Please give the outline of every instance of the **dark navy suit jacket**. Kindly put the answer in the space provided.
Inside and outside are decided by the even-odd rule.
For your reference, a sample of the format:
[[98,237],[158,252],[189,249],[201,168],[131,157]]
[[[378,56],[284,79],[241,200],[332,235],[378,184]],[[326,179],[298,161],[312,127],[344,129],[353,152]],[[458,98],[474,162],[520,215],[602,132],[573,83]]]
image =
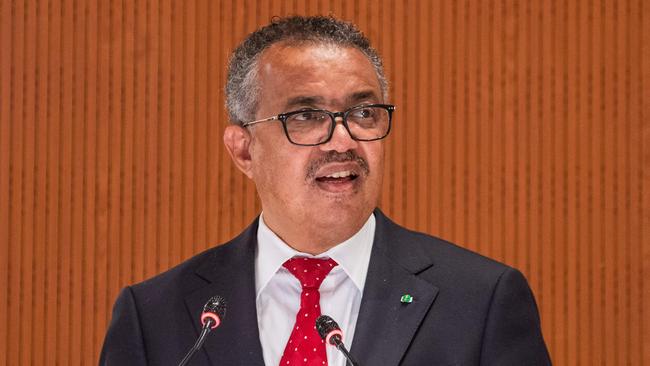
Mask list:
[[[550,359],[541,333],[539,316],[533,295],[523,275],[514,269],[439,239],[398,226],[376,209],[376,232],[351,353],[361,366],[398,365],[550,365]],[[228,302],[227,314],[220,327],[209,335],[202,349],[192,358],[191,365],[233,365],[264,366],[257,324],[254,275],[254,260],[257,241],[257,220],[231,242],[206,251],[151,279],[123,290],[116,301],[100,358],[100,365],[177,365],[195,341],[199,331],[199,317],[204,303],[213,295],[222,295]],[[400,303],[400,297],[410,293],[413,303]]]

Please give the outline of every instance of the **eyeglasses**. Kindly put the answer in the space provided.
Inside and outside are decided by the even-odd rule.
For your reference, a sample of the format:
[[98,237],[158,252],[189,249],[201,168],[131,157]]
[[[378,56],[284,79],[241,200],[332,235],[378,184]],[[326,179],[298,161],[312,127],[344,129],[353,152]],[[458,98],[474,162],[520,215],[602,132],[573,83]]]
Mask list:
[[354,141],[371,141],[383,139],[389,134],[391,127],[392,114],[395,109],[395,105],[381,104],[367,104],[353,107],[345,111],[339,112],[332,112],[321,109],[303,109],[284,113],[268,118],[242,123],[244,128],[255,124],[277,120],[281,122],[288,140],[295,145],[308,146],[314,146],[327,143],[332,138],[336,125],[336,118],[341,117],[343,125]]

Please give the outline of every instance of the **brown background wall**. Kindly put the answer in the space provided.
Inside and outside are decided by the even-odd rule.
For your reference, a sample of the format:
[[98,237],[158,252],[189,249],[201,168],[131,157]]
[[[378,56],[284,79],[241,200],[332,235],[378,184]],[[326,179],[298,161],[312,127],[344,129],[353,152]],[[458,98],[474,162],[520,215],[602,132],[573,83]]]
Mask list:
[[408,227],[432,233],[520,268],[527,276],[538,298],[547,343],[557,365],[650,365],[650,286],[646,280],[650,273],[650,147],[650,4],[641,0],[527,1],[486,0],[482,1],[172,1],[0,1],[0,365],[95,364],[116,292],[127,284],[142,280],[238,233],[260,210],[252,185],[232,167],[220,140],[226,122],[222,91],[227,55],[243,36],[275,15],[331,13],[358,23],[384,55],[392,86],[392,101],[398,106],[394,132],[388,142],[388,166],[381,206],[390,216]]

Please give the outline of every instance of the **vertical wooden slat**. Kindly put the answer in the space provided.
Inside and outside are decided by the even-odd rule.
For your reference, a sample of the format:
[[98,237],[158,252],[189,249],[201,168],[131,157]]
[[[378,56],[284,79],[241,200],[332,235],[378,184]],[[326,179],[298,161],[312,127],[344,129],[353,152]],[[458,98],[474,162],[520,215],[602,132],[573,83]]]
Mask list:
[[61,21],[59,4],[53,3],[48,8],[47,16],[48,20],[47,69],[47,76],[48,84],[46,109],[48,118],[48,138],[46,144],[47,156],[48,186],[46,204],[48,214],[46,235],[48,239],[46,254],[48,259],[46,269],[46,298],[48,302],[46,309],[46,315],[47,321],[44,325],[49,329],[57,329],[56,334],[50,332],[47,336],[47,344],[46,353],[63,364],[66,359],[61,355],[64,351],[64,342],[69,335],[67,331],[66,310],[63,299],[68,284],[63,287],[61,281],[63,268],[66,258],[60,258],[62,245],[61,237],[63,233],[61,209],[61,198],[60,141],[62,134],[61,129],[62,123],[61,119],[60,76],[59,70],[61,65],[60,52],[61,37],[60,30]]
[[[195,228],[193,214],[195,204],[193,175],[195,163],[194,157],[195,119],[195,78],[194,78],[196,39],[195,17],[196,13],[195,9],[196,1],[188,1],[182,5],[182,12],[178,15],[182,17],[182,44],[181,53],[183,60],[182,77],[182,97],[179,101],[179,108],[182,112],[182,116],[180,153],[181,157],[180,181],[181,213],[182,242],[189,244],[182,247],[182,257],[188,257],[194,250],[194,232]],[[241,14],[245,16],[246,12]]]
[[[183,8],[178,2],[171,1],[171,47],[172,57],[170,113],[170,138],[169,143],[170,167],[169,171],[170,187],[170,218],[169,233],[170,237],[169,254],[170,262],[175,263],[181,258],[182,242],[182,230],[181,214],[182,208],[181,168],[181,158],[182,154],[180,149],[183,133],[182,103],[183,89],[183,36],[184,23]],[[180,225],[172,224],[173,223],[180,223]]]
[[615,314],[615,331],[617,342],[617,346],[614,353],[614,364],[630,364],[630,338],[627,330],[629,322],[625,314],[629,314],[626,301],[629,296],[628,288],[629,280],[628,272],[630,265],[628,261],[629,242],[627,233],[630,220],[629,211],[626,204],[628,200],[628,181],[629,162],[627,158],[629,151],[628,121],[627,84],[628,67],[626,53],[626,41],[629,37],[627,30],[628,19],[626,11],[627,1],[618,1],[615,6],[616,22],[615,26],[616,42],[616,62],[614,71],[616,76],[615,96],[617,113],[616,121],[621,121],[616,131],[615,135],[617,150],[615,155],[616,159],[613,163],[616,168],[614,187],[616,204],[615,217],[613,224],[616,229],[615,243],[621,243],[614,249],[616,253],[614,265],[616,269],[615,281],[617,289],[616,301],[613,305]]
[[99,142],[99,134],[102,130],[97,127],[100,122],[97,90],[99,83],[97,57],[99,46],[97,42],[97,8],[90,3],[81,2],[75,4],[79,20],[78,24],[79,32],[83,34],[79,41],[82,49],[80,56],[82,60],[84,77],[79,84],[81,89],[79,103],[83,108],[84,132],[83,158],[84,164],[84,226],[85,230],[83,238],[85,258],[97,258],[93,261],[83,260],[83,271],[85,279],[85,312],[83,320],[84,324],[88,324],[86,334],[87,344],[85,360],[95,356],[95,345],[102,340],[101,332],[103,327],[105,316],[97,316],[96,313],[107,314],[111,308],[107,305],[105,268],[106,254],[105,249],[106,243],[105,238],[102,234],[106,224],[104,197],[105,190],[101,189],[101,176],[99,159],[103,147]]
[[[469,35],[467,31],[457,35],[455,43],[457,57],[454,65],[453,114],[452,121],[454,125],[452,138],[454,153],[451,172],[452,178],[453,215],[452,222],[453,241],[467,243],[469,229],[466,225],[469,219],[468,214],[468,192],[466,183],[469,178],[468,167],[468,156],[469,146],[464,141],[471,137],[468,126],[470,121],[468,92],[469,84]],[[468,19],[469,6],[468,1],[459,2],[454,6],[455,20],[455,28],[469,29]],[[416,167],[411,174],[416,174],[418,168]]]
[[[437,5],[436,10],[438,13],[438,21],[440,25],[437,29],[438,44],[440,51],[437,52],[439,63],[439,67],[437,71],[438,80],[439,99],[434,101],[436,112],[437,122],[434,126],[438,138],[434,141],[437,143],[436,148],[432,151],[436,161],[436,178],[434,185],[436,193],[434,200],[435,213],[436,221],[435,226],[439,234],[446,231],[448,221],[447,216],[451,213],[446,208],[446,201],[445,197],[449,196],[448,187],[446,180],[449,175],[448,168],[446,162],[449,158],[446,153],[447,149],[446,144],[448,137],[444,134],[447,129],[449,116],[448,109],[450,102],[451,90],[449,81],[449,77],[451,73],[449,58],[451,54],[449,47],[450,43],[448,39],[454,32],[451,26],[451,15],[447,10],[449,7],[447,1],[440,1]],[[406,116],[406,110],[400,116],[405,123],[410,123]],[[394,153],[393,158],[396,162],[401,159]],[[399,73],[396,73],[395,82],[397,82]],[[394,64],[393,66],[394,70],[399,70]]]
[[[463,77],[465,85],[463,89],[463,117],[467,132],[465,139],[460,141],[464,154],[461,168],[462,172],[462,179],[461,183],[464,202],[462,209],[463,220],[460,226],[462,230],[463,241],[471,250],[477,250],[477,246],[480,241],[479,234],[480,222],[478,218],[480,210],[478,191],[480,175],[480,171],[478,163],[480,144],[478,132],[480,128],[477,122],[478,118],[477,111],[480,102],[479,83],[480,74],[479,69],[481,46],[477,40],[481,24],[478,19],[481,6],[471,6],[469,1],[464,1],[463,5],[465,29],[466,29],[464,46],[465,62]],[[428,230],[422,226],[421,230]]]
[[158,19],[158,36],[157,43],[159,51],[157,61],[160,66],[157,77],[158,81],[156,88],[156,102],[158,131],[155,137],[158,145],[156,151],[159,160],[157,166],[156,185],[157,219],[156,226],[159,243],[157,247],[157,265],[154,271],[159,272],[162,268],[168,268],[170,264],[170,252],[171,240],[169,232],[171,226],[170,213],[171,209],[170,198],[170,148],[169,144],[171,133],[171,110],[170,102],[172,97],[171,80],[172,54],[171,49],[171,2],[168,0],[159,2],[158,14],[151,16]]
[[[220,235],[228,235],[233,228],[233,217],[231,210],[232,195],[228,194],[233,182],[231,177],[234,172],[228,168],[227,162],[228,160],[227,154],[221,154],[218,163],[218,188],[217,195],[222,201],[217,217],[220,223],[221,228]],[[231,46],[234,42],[234,32],[229,31],[232,27],[232,19],[231,14],[233,5],[228,2],[223,2],[220,5],[219,30],[219,34],[228,34],[228,41]],[[228,55],[228,51],[232,50],[232,46],[220,48],[220,59],[226,68]],[[224,85],[225,81],[225,76],[219,77],[220,85]],[[223,97],[223,92],[219,95]]]
[[[483,1],[476,8],[476,36],[474,40],[476,47],[474,72],[476,85],[474,96],[469,98],[475,99],[474,120],[474,129],[476,133],[476,140],[464,142],[471,144],[476,144],[476,154],[473,159],[477,177],[473,185],[476,196],[476,220],[473,224],[474,239],[469,238],[475,250],[485,251],[489,242],[488,221],[489,206],[490,200],[486,199],[489,193],[489,170],[488,157],[490,146],[487,131],[489,112],[491,108],[489,92],[492,75],[490,71],[492,67],[491,46],[491,32],[493,28],[492,18],[493,8],[488,1]],[[431,47],[435,50],[441,48],[434,43],[440,37],[434,37],[431,42]],[[427,232],[432,232],[435,226],[431,225],[427,228]],[[440,95],[433,95],[434,100],[440,100]],[[433,174],[434,169],[430,167],[428,175]],[[431,84],[436,85],[436,81],[432,79]]]
[[[636,20],[632,15],[640,10],[632,8],[637,4],[632,4],[632,1],[626,1],[623,12],[625,21],[623,23],[625,36],[622,41],[624,45],[624,50],[621,57],[624,62],[624,94],[621,99],[625,106],[624,121],[625,119],[625,130],[623,134],[624,158],[626,166],[625,173],[625,191],[624,204],[626,217],[623,223],[625,227],[625,233],[622,239],[625,243],[625,248],[623,268],[625,273],[622,281],[625,285],[625,292],[621,299],[623,318],[621,322],[621,327],[624,334],[623,345],[625,349],[619,360],[626,364],[640,363],[639,355],[635,352],[637,340],[634,328],[623,324],[631,324],[637,314],[634,314],[635,303],[639,298],[638,293],[635,299],[632,297],[636,289],[633,281],[635,268],[633,256],[633,245],[631,240],[635,223],[635,212],[632,198],[635,194],[633,183],[633,170],[639,170],[636,160],[631,157],[637,155],[635,147],[639,143],[633,143],[632,131],[633,125],[631,117],[634,113],[633,100],[633,82],[630,77],[633,71],[633,64],[631,58],[633,51],[631,47],[637,35],[633,33],[632,29],[636,24]],[[635,319],[635,324],[639,324],[639,320]]]
[[535,51],[534,33],[532,29],[533,19],[533,3],[529,2],[520,4],[519,12],[518,37],[520,47],[518,69],[518,95],[515,102],[518,103],[518,115],[515,119],[514,123],[521,126],[518,131],[519,146],[517,164],[520,178],[517,185],[518,203],[515,214],[516,236],[516,246],[519,247],[516,266],[527,274],[532,273],[531,262],[533,244],[531,234],[531,217],[534,211],[531,202],[536,198],[531,189],[532,181],[532,175],[531,166],[534,162],[533,152],[536,140],[531,137],[536,127],[536,121],[533,117],[531,108],[533,95],[536,90],[533,75],[536,58],[531,57]]
[[567,167],[568,109],[568,96],[567,92],[568,80],[568,39],[569,35],[568,8],[566,2],[557,2],[553,5],[555,9],[556,31],[555,38],[556,46],[554,62],[555,75],[553,109],[553,158],[553,184],[551,192],[552,223],[551,221],[552,239],[555,243],[566,243],[556,246],[554,262],[556,263],[555,271],[555,308],[558,339],[556,343],[558,353],[564,356],[557,361],[563,363],[569,362],[567,349],[569,321],[567,317],[568,291],[567,283],[569,275],[568,263],[570,259],[568,251],[571,244],[566,241],[566,232],[567,228],[565,224],[567,217]]
[[[650,281],[645,280],[650,274],[650,245],[646,245],[650,237],[650,196],[648,192],[650,184],[650,144],[646,143],[650,140],[650,103],[646,102],[650,99],[650,67],[647,62],[650,58],[650,6],[639,0],[637,10],[634,14],[636,27],[631,27],[631,31],[638,37],[636,42],[632,42],[632,48],[638,52],[637,57],[633,58],[634,72],[632,79],[636,82],[633,91],[632,103],[636,106],[636,110],[632,117],[635,121],[633,131],[641,130],[639,134],[640,140],[637,146],[639,154],[632,158],[641,163],[640,169],[633,171],[638,178],[633,202],[637,202],[637,208],[634,217],[640,225],[635,225],[635,239],[643,245],[635,245],[635,280],[632,285],[639,291],[633,299],[638,301],[633,313],[639,317],[640,321],[632,324],[640,324],[634,332],[638,347],[634,354],[638,352],[641,364],[650,364],[650,347],[648,347],[650,335],[650,315],[647,309],[647,305],[650,300]],[[642,31],[635,33],[636,28]]]
[[630,61],[634,66],[632,78],[636,85],[632,89],[632,102],[635,110],[631,117],[634,121],[632,132],[638,133],[639,143],[636,147],[638,152],[631,158],[639,164],[633,174],[638,180],[635,185],[634,202],[637,202],[634,216],[635,220],[633,241],[637,241],[643,245],[635,245],[634,251],[635,257],[634,276],[631,284],[637,291],[632,292],[632,299],[637,301],[637,306],[633,310],[633,318],[640,320],[631,324],[638,324],[633,331],[636,346],[634,352],[641,364],[650,364],[650,315],[647,309],[650,298],[650,282],[644,279],[650,275],[650,245],[646,245],[650,237],[650,196],[649,192],[650,184],[650,145],[645,142],[650,141],[650,105],[647,101],[650,94],[650,66],[648,62],[650,55],[650,6],[643,2],[635,2],[636,10],[633,23],[637,27],[630,27],[632,32],[636,29],[641,29],[636,34],[636,39],[631,44],[635,57]]
[[[218,184],[220,179],[218,175],[220,160],[224,150],[219,143],[221,141],[219,120],[227,123],[223,110],[222,86],[221,68],[217,65],[224,65],[221,56],[221,46],[213,41],[218,38],[219,24],[214,20],[219,19],[221,9],[220,4],[213,2],[208,2],[205,14],[207,21],[207,35],[204,42],[207,49],[206,56],[207,67],[206,90],[207,108],[205,126],[205,135],[207,150],[205,165],[206,193],[206,219],[207,233],[206,246],[214,245],[218,240],[220,232],[218,217],[217,203],[219,199]],[[262,18],[269,19],[270,17],[267,12]]]
[[577,160],[576,164],[575,203],[576,218],[575,237],[570,237],[578,246],[579,255],[576,288],[576,308],[579,309],[575,318],[577,325],[575,337],[575,352],[569,356],[573,358],[577,364],[590,364],[592,359],[589,350],[589,312],[584,310],[589,307],[591,291],[589,286],[590,272],[589,261],[582,260],[589,257],[592,246],[586,239],[589,232],[587,206],[590,201],[589,190],[587,186],[591,180],[589,166],[591,136],[589,132],[589,118],[592,90],[591,86],[592,74],[591,66],[592,54],[590,41],[589,16],[589,1],[580,1],[575,4],[575,19],[576,35],[572,46],[576,48],[575,54],[576,60],[572,72],[579,76],[575,86],[576,139],[574,148]]
[[59,251],[57,256],[61,261],[60,273],[62,318],[60,327],[65,335],[61,341],[61,351],[62,363],[80,363],[81,354],[78,349],[80,329],[81,325],[76,317],[81,311],[78,302],[79,298],[75,292],[78,279],[73,277],[73,273],[75,262],[79,257],[74,250],[74,214],[72,209],[73,197],[73,177],[72,162],[74,158],[72,152],[74,143],[73,138],[72,87],[71,56],[73,32],[70,7],[71,1],[67,1],[59,4],[56,15],[59,19],[60,42],[56,51],[59,55],[60,61],[58,72],[60,80],[58,84],[60,125],[61,135],[58,143],[59,151],[58,155],[59,161],[58,167],[59,187],[59,212],[61,231]]
[[[502,35],[502,45],[504,61],[502,68],[503,85],[501,105],[503,116],[503,128],[500,132],[502,140],[500,151],[502,161],[501,172],[499,177],[501,194],[501,228],[502,232],[500,241],[503,251],[501,259],[509,263],[515,264],[520,245],[512,245],[507,251],[503,243],[516,243],[517,223],[517,210],[518,202],[517,187],[519,180],[519,172],[518,167],[520,142],[519,137],[522,121],[518,120],[519,114],[518,97],[519,93],[518,84],[518,53],[520,49],[518,25],[520,21],[519,16],[520,5],[515,1],[504,1],[502,5],[504,21]],[[512,179],[503,179],[510,176]]]
[[89,32],[87,42],[94,45],[88,48],[88,56],[89,78],[96,81],[94,85],[89,83],[87,101],[89,118],[94,119],[94,128],[96,132],[95,140],[89,142],[89,146],[94,146],[96,169],[95,185],[96,195],[96,210],[95,214],[96,234],[95,250],[97,258],[94,264],[97,285],[96,294],[96,302],[99,309],[105,309],[104,316],[96,319],[98,331],[108,321],[112,307],[110,299],[115,297],[119,285],[112,282],[115,266],[110,259],[115,242],[115,236],[111,233],[110,178],[109,160],[110,156],[109,135],[111,119],[111,96],[109,88],[111,75],[111,66],[108,56],[110,52],[110,19],[108,6],[104,4],[95,4],[89,3],[87,11],[87,19]]
[[[606,156],[604,152],[606,115],[604,115],[605,95],[604,77],[605,51],[601,40],[604,39],[604,2],[593,3],[594,11],[594,24],[595,30],[592,42],[594,43],[594,57],[596,61],[593,66],[595,75],[593,113],[595,124],[594,128],[593,155],[592,165],[594,182],[592,214],[593,224],[593,242],[592,263],[594,271],[594,280],[593,293],[605,293],[604,267],[603,263],[605,255],[603,250],[605,241],[604,232],[605,225],[603,217],[605,211],[604,164]],[[594,332],[591,336],[593,349],[597,350],[594,359],[594,363],[605,363],[604,357],[605,351],[603,338],[605,334],[604,329],[606,322],[599,322],[604,312],[604,296],[598,297],[592,295],[593,307],[592,319]]]
[[[32,309],[39,297],[34,295],[34,271],[28,271],[27,268],[36,268],[34,263],[36,254],[34,236],[35,201],[34,196],[36,161],[36,112],[36,51],[37,28],[36,19],[36,5],[34,1],[25,3],[25,37],[23,81],[23,112],[21,120],[23,121],[23,131],[22,154],[23,166],[22,203],[22,237],[23,243],[22,265],[24,269],[22,279],[22,290],[24,294],[21,302],[27,309]],[[32,352],[27,351],[35,347],[34,334],[24,322],[20,325],[23,327],[21,343],[25,350],[22,354],[21,363],[26,364],[33,362]]]
[[[430,29],[436,25],[431,18],[419,17],[414,37],[415,47],[419,51],[414,60],[414,67],[420,76],[414,80],[413,90],[416,96],[412,99],[417,103],[414,109],[415,119],[428,122],[420,125],[416,132],[416,152],[417,166],[430,166],[434,156],[430,153],[432,146],[431,136],[435,123],[434,114],[429,113],[429,105],[422,100],[431,100],[432,89],[430,83],[433,72],[431,65],[433,61],[432,50],[428,45],[430,41],[429,37],[425,36]],[[416,175],[419,177],[414,180],[415,187],[414,192],[418,198],[430,202],[433,195],[433,189],[431,189],[431,171]],[[418,209],[414,211],[416,221],[414,226],[421,230],[426,230],[430,228],[432,218],[430,206],[424,205],[419,205]],[[433,2],[418,2],[414,11],[420,14],[432,14]],[[377,30],[382,26],[378,23]]]
[[11,199],[10,190],[11,177],[8,173],[11,162],[10,142],[11,124],[12,67],[13,41],[12,43],[13,13],[11,4],[4,2],[0,2],[0,44],[5,51],[0,54],[0,282],[4,284],[0,290],[1,297],[0,304],[0,321],[4,323],[3,329],[0,333],[0,364],[7,364],[9,359],[8,353],[11,349],[10,338],[12,331],[10,327],[11,289],[11,280],[14,275],[10,269],[11,256],[10,233],[10,219],[12,215],[9,204]]
[[[505,171],[505,167],[503,159],[505,144],[504,138],[505,130],[505,120],[503,104],[505,100],[505,86],[506,82],[505,67],[505,25],[505,1],[495,0],[492,4],[492,16],[494,20],[491,40],[493,64],[491,72],[493,76],[490,91],[492,95],[491,104],[489,161],[490,168],[489,177],[490,216],[489,226],[491,230],[489,240],[490,246],[486,253],[499,261],[504,259],[503,243],[504,225],[505,221],[503,217],[504,211],[504,195],[503,178]],[[442,175],[449,174],[445,171],[441,171]],[[445,94],[452,94],[448,89]],[[442,154],[441,159],[448,159]],[[442,212],[450,212],[447,208]],[[445,133],[440,131],[444,138]],[[452,28],[447,32],[453,32]],[[444,228],[443,222],[440,227]]]
[[[3,298],[0,302],[0,320],[5,323],[5,327],[0,333],[0,362],[7,363],[8,337],[9,331],[6,327],[8,323],[9,291],[9,273],[8,269],[10,258],[8,231],[9,211],[8,205],[9,199],[9,174],[0,174],[0,200],[3,204],[0,208],[0,281],[5,284],[1,291]],[[8,172],[9,162],[9,122],[10,78],[11,48],[0,55],[0,172]],[[11,46],[11,11],[7,4],[0,2],[0,45],[7,47]]]
[[193,105],[196,124],[196,137],[193,145],[195,162],[193,176],[193,186],[195,206],[193,216],[195,223],[195,233],[194,240],[196,250],[203,250],[210,245],[207,241],[207,235],[206,221],[196,218],[205,218],[207,214],[207,202],[203,197],[207,195],[206,180],[207,142],[205,138],[207,128],[207,112],[209,104],[207,97],[207,51],[203,39],[207,33],[208,20],[205,15],[207,14],[207,1],[197,1],[195,9],[195,19],[196,47],[194,53],[195,62],[193,79],[195,80],[194,91],[194,101]]
[[[34,321],[40,324],[46,324],[48,320],[47,315],[48,302],[46,298],[47,290],[47,280],[46,271],[48,259],[46,255],[48,240],[47,202],[48,194],[48,176],[49,172],[47,164],[48,150],[47,143],[49,132],[49,124],[47,104],[48,98],[48,44],[49,9],[48,4],[36,3],[36,9],[35,20],[37,24],[37,34],[35,43],[37,64],[35,72],[36,93],[35,98],[35,134],[34,143],[38,145],[34,147],[36,160],[34,167],[35,180],[34,201],[35,220],[34,229],[34,255],[33,268],[40,268],[41,270],[33,271],[32,276],[35,288],[34,293],[35,298],[34,309]],[[34,334],[33,357],[34,364],[46,364],[47,356],[46,348],[49,341],[46,332],[39,332]]]
[[[550,223],[554,216],[550,209],[550,195],[552,183],[552,178],[555,174],[551,163],[553,156],[551,139],[554,133],[553,116],[553,108],[554,102],[553,98],[554,78],[552,65],[554,65],[553,52],[555,47],[554,36],[556,25],[552,20],[552,2],[543,2],[541,29],[546,33],[542,43],[541,62],[543,76],[542,81],[541,113],[540,118],[544,123],[540,133],[540,149],[542,163],[541,168],[542,173],[539,177],[539,220],[540,232],[539,241],[544,244],[543,249],[539,251],[541,267],[545,269],[542,273],[538,294],[541,305],[541,315],[548,327],[549,331],[554,334],[558,334],[556,328],[554,309],[550,304],[557,298],[554,292],[554,276],[557,270],[554,259],[556,243],[551,236]],[[554,350],[556,346],[556,338],[552,338],[548,340],[549,348]]]
[[[21,123],[13,123],[14,120],[22,122],[22,107],[24,51],[24,7],[15,4],[11,4],[12,21],[11,36],[12,54],[10,67],[9,108],[9,117],[10,127],[8,135],[9,154],[9,165],[8,169],[9,183],[9,192],[7,202],[9,212],[8,229],[8,243],[22,243],[21,230],[21,198],[22,174],[21,139]],[[9,329],[8,346],[9,352],[8,363],[18,364],[21,360],[19,350],[22,345],[21,312],[20,304],[23,300],[21,277],[24,271],[21,266],[22,245],[9,245],[8,268],[9,273],[8,310],[7,329]]]
[[[618,270],[615,266],[617,253],[615,247],[617,227],[613,224],[616,217],[616,202],[615,177],[618,173],[613,162],[618,148],[616,138],[617,129],[610,122],[618,117],[618,102],[616,98],[617,76],[614,70],[616,66],[618,47],[615,35],[616,16],[615,1],[606,1],[602,4],[603,34],[601,41],[608,46],[604,50],[603,57],[604,63],[601,67],[603,87],[602,96],[604,101],[601,111],[603,117],[602,142],[602,158],[601,162],[603,202],[602,213],[603,226],[602,231],[604,241],[601,248],[602,254],[601,262],[603,266],[602,275],[602,288],[604,295],[601,302],[603,312],[610,315],[612,321],[603,322],[603,336],[609,335],[616,339],[618,335],[615,328],[618,315],[615,311],[614,306],[618,291],[615,278],[618,274]],[[602,361],[606,364],[614,364],[616,348],[615,346],[610,353],[606,351],[606,343],[604,336],[600,341],[604,350]]]
[[82,33],[79,29],[79,20],[74,1],[67,1],[63,7],[64,18],[70,20],[64,23],[64,81],[67,92],[63,98],[69,109],[69,140],[62,141],[65,147],[69,146],[68,155],[64,161],[68,165],[70,173],[70,181],[66,188],[69,190],[70,210],[70,241],[67,245],[70,252],[71,260],[70,272],[71,282],[71,291],[70,298],[72,311],[71,315],[72,321],[70,342],[68,347],[70,354],[70,362],[74,364],[80,363],[90,355],[86,339],[89,326],[84,326],[84,316],[86,304],[85,287],[86,279],[83,273],[83,265],[85,258],[84,235],[85,230],[84,209],[85,202],[83,181],[85,177],[84,164],[84,146],[86,142],[84,135],[86,122],[83,109],[83,81],[85,76],[82,63],[83,50]]
[[147,124],[146,111],[147,104],[146,95],[146,78],[148,73],[147,54],[149,54],[146,14],[146,1],[134,2],[132,11],[133,17],[133,56],[131,61],[134,72],[132,84],[134,105],[133,116],[134,131],[131,136],[133,147],[133,160],[132,164],[133,176],[131,185],[133,193],[132,202],[132,209],[134,213],[132,221],[133,233],[130,245],[133,249],[133,279],[143,279],[145,272],[145,262],[147,245],[145,235],[146,228],[145,224],[146,216],[145,212],[146,196],[146,170],[149,156],[145,153],[149,142],[146,133]]
[[159,161],[158,150],[161,144],[158,137],[161,129],[161,116],[158,109],[159,81],[161,66],[159,61],[160,53],[160,41],[159,24],[162,20],[158,17],[161,4],[153,1],[147,1],[140,5],[140,16],[143,21],[142,41],[141,50],[144,63],[144,110],[144,152],[145,156],[144,181],[144,215],[144,231],[142,244],[144,248],[142,263],[145,277],[149,277],[157,273],[160,241],[158,222],[159,213],[158,209],[159,205],[158,167]]
[[[581,71],[579,67],[582,56],[580,46],[581,39],[580,28],[580,3],[566,4],[567,33],[574,37],[568,37],[566,42],[567,64],[564,69],[566,83],[565,90],[565,126],[566,136],[564,150],[566,162],[565,171],[575,171],[576,174],[566,174],[563,191],[564,199],[565,222],[569,221],[578,223],[579,191],[576,187],[580,169],[579,161],[582,147],[579,141],[580,101]],[[573,226],[565,227],[563,236],[567,246],[567,271],[565,283],[567,298],[565,306],[566,312],[570,314],[577,314],[576,309],[579,294],[578,289],[581,263],[577,260],[582,255],[577,237],[577,233],[580,228],[579,224]],[[565,344],[568,350],[576,350],[579,339],[577,332],[578,317],[567,317],[566,338]],[[577,352],[567,352],[564,362],[568,364],[577,364]]]
[[116,25],[120,28],[120,42],[121,52],[119,62],[121,77],[117,85],[120,89],[118,93],[120,100],[119,118],[117,122],[120,126],[120,133],[115,135],[120,153],[119,169],[115,168],[119,186],[120,253],[121,281],[136,281],[135,273],[136,253],[134,220],[137,215],[134,211],[135,194],[134,189],[135,172],[133,167],[135,160],[135,144],[132,138],[140,123],[136,118],[136,104],[134,88],[134,80],[136,73],[134,65],[135,48],[134,29],[134,2],[122,1],[119,5],[119,17]]

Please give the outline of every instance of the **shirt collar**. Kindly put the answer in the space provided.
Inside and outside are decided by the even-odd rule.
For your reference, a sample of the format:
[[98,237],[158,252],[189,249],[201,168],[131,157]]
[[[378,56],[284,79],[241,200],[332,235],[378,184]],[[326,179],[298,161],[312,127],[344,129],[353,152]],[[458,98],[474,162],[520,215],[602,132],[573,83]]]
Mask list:
[[261,214],[259,220],[257,236],[258,243],[255,260],[255,274],[256,296],[260,294],[285,261],[295,256],[300,256],[316,258],[333,258],[352,280],[356,287],[363,293],[375,231],[376,221],[372,213],[361,229],[350,238],[321,254],[315,256],[297,251],[289,246],[272,231],[265,223]]

